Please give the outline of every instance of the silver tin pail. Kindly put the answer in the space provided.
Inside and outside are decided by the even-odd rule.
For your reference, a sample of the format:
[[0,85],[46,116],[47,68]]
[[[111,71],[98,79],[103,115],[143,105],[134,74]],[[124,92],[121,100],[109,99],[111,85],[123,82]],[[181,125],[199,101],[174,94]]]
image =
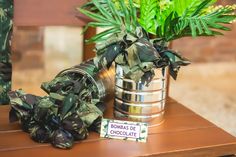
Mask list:
[[167,89],[167,68],[163,69],[155,69],[155,76],[148,86],[145,86],[141,81],[137,82],[127,78],[125,78],[123,70],[121,66],[117,65],[116,64],[115,89],[114,112],[114,116],[118,119],[126,120],[143,122],[147,122],[150,126],[154,126],[158,125],[162,123],[164,119],[164,115]]
[[65,70],[64,70],[57,75],[58,76],[60,76],[72,73],[76,73],[80,75],[79,77],[83,77],[84,75],[88,76],[90,82],[96,86],[97,90],[99,93],[99,98],[101,101],[106,100],[108,100],[114,97],[114,82],[115,70],[114,66],[108,69],[105,69],[105,68],[98,71],[95,69],[97,69],[95,64],[94,64],[93,60],[89,60],[80,64]]

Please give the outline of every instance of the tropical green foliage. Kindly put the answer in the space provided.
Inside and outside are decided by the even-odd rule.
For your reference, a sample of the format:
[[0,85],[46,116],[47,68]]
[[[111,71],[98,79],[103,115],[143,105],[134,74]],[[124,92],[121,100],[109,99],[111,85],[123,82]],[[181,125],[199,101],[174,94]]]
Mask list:
[[156,30],[158,24],[156,19],[156,15],[158,11],[158,5],[157,0],[141,0],[140,7],[140,15],[139,22],[142,27],[148,32],[154,34],[155,34]]
[[[192,37],[201,36],[205,36],[220,35],[219,30],[224,30],[226,31],[231,30],[222,24],[227,24],[234,20],[236,16],[230,14],[234,12],[235,7],[229,6],[224,7],[220,7],[216,9],[209,10],[209,6],[210,6],[216,2],[216,0],[171,0],[173,1],[165,0],[159,0],[158,2],[154,0],[141,0],[140,17],[139,21],[141,26],[147,31],[166,41],[169,41],[186,36],[194,36]],[[156,32],[153,31],[153,28],[156,28]],[[141,9],[143,8],[152,8],[150,9]],[[157,6],[154,2],[157,2]],[[148,17],[145,18],[146,14]],[[151,4],[150,1],[153,1]]]
[[[134,0],[132,1],[134,6],[138,8],[140,7],[140,1],[142,0]],[[115,3],[116,8],[120,9],[120,2],[119,1],[121,0],[112,0],[113,3],[114,1],[114,5]],[[129,8],[129,0],[124,0],[124,1],[127,7],[128,6]]]
[[127,6],[124,2],[123,0],[119,1],[120,7],[120,11],[116,8],[114,3],[109,0],[104,0],[96,1],[98,0],[93,0],[88,4],[90,5],[87,4],[81,8],[78,8],[79,11],[94,20],[95,20],[95,22],[91,22],[87,25],[85,29],[88,27],[94,27],[109,28],[103,32],[102,32],[91,38],[88,42],[98,42],[106,40],[106,39],[123,31],[124,30],[129,33],[130,33],[134,32],[137,26],[137,17],[136,10],[131,0],[129,0],[129,9]]
[[204,0],[172,0],[172,4],[171,4],[173,9],[171,10],[174,11],[180,16],[181,16],[185,15],[187,10],[188,10],[189,13],[195,12],[194,11],[198,8],[200,12],[203,8],[200,8],[199,5],[204,2],[205,4],[207,1],[207,5],[203,7],[208,7],[208,6],[213,4],[218,0],[206,0],[208,1]]
[[236,18],[236,16],[231,14],[235,11],[234,7],[229,6],[223,7],[217,8],[219,9],[214,9],[211,11],[206,11],[206,10],[211,3],[212,5],[212,0],[204,0],[203,2],[198,4],[197,6],[196,3],[194,8],[192,4],[191,6],[186,8],[185,10],[181,16],[176,12],[172,11],[169,15],[165,20],[164,24],[158,26],[157,28],[156,35],[166,41],[169,41],[186,36],[194,36],[192,37],[201,36],[208,36],[221,35],[222,33],[218,31],[224,30],[225,31],[229,31],[230,29],[223,24],[228,24]]
[[108,39],[112,35],[119,33],[124,30],[129,33],[131,33],[135,30],[136,26],[141,25],[147,32],[157,36],[165,41],[169,41],[186,36],[207,36],[220,35],[222,30],[226,31],[231,30],[224,25],[234,20],[236,16],[231,14],[235,11],[235,6],[217,7],[215,8],[211,6],[218,0],[111,0],[113,1],[105,0],[93,0],[78,10],[96,21],[88,24],[87,26],[108,28],[109,29],[93,37],[89,42],[99,42]]

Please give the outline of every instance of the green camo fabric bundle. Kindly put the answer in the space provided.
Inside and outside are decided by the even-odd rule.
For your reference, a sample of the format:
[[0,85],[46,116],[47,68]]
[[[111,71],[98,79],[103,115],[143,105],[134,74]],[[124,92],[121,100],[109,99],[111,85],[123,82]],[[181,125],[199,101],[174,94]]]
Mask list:
[[32,139],[37,142],[44,143],[50,142],[54,146],[58,148],[67,149],[72,147],[74,141],[86,139],[89,130],[99,132],[103,113],[105,109],[105,105],[101,102],[99,100],[97,88],[90,82],[88,76],[78,76],[77,73],[68,73],[70,74],[59,75],[49,82],[43,83],[41,87],[50,95],[42,97],[29,94],[25,94],[22,90],[13,91],[9,93],[10,100],[12,109],[9,114],[10,122],[20,121],[23,130],[29,133]]
[[13,22],[12,23],[13,13],[13,0],[0,0],[0,35],[1,33],[0,40],[0,105],[9,103],[9,99],[7,95],[7,94],[11,89],[11,80],[12,68],[10,56],[11,55],[10,44],[11,34],[12,30],[12,26]]
[[122,66],[125,76],[137,82],[141,79],[141,81],[147,84],[151,81],[154,76],[154,68],[163,68],[169,66],[170,75],[175,79],[177,78],[178,71],[181,66],[185,66],[191,63],[190,61],[180,55],[167,47],[167,43],[156,39],[151,41],[148,36],[146,31],[140,27],[137,27],[136,31],[132,34],[124,33],[126,32],[120,33],[120,37],[112,37],[108,40],[111,42],[100,43],[96,45],[97,51],[97,55],[95,59],[95,63],[99,68],[105,67],[109,68],[113,62]]

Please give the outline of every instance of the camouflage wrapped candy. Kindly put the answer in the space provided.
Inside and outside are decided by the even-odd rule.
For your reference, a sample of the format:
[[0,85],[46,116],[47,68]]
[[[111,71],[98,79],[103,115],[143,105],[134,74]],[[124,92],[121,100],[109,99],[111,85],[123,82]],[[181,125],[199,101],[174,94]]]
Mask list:
[[11,54],[10,45],[10,41],[12,29],[12,24],[13,24],[12,20],[13,16],[13,0],[1,0],[0,3],[0,50],[0,105],[3,104],[7,104],[9,103],[9,99],[7,95],[11,88],[11,78],[12,68],[10,56]]
[[169,66],[169,72],[173,79],[176,80],[177,78],[178,72],[181,66],[185,66],[190,64],[190,61],[187,59],[181,56],[181,55],[174,51],[169,49],[168,48],[164,42],[158,40],[154,40],[153,44],[154,44],[155,49],[157,50],[160,55],[162,59],[158,62],[155,62],[156,67],[160,67]]
[[124,32],[119,34],[119,37],[115,37],[110,39],[106,42],[97,44],[96,47],[96,51],[97,55],[95,60],[95,64],[99,67],[105,67],[109,68],[112,64],[114,62],[122,67],[126,78],[129,78],[137,82],[141,79],[144,83],[148,84],[154,76],[153,68],[161,68],[169,66],[171,75],[175,80],[180,66],[184,66],[190,64],[188,60],[182,57],[174,51],[170,50],[166,47],[166,43],[161,42],[157,40],[151,41],[148,37],[147,33],[139,26],[134,34],[124,33]]
[[54,146],[58,148],[65,149],[71,148],[75,140],[82,140],[87,138],[89,129],[98,132],[100,131],[101,121],[105,107],[104,103],[100,102],[97,89],[89,80],[88,76],[84,75],[79,75],[75,73],[69,73],[67,74],[59,75],[52,80],[53,81],[43,83],[41,87],[48,93],[48,96],[40,97],[29,94],[25,94],[22,90],[13,91],[9,93],[12,108],[9,115],[10,122],[18,121],[19,120],[24,131],[29,133],[31,138],[35,141],[41,143],[50,142]]

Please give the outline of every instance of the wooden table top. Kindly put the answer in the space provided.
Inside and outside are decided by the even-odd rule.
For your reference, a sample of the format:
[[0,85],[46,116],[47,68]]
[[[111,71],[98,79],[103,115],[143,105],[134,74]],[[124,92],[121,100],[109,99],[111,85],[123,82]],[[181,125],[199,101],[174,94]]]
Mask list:
[[[0,106],[0,157],[23,157],[24,155],[38,157],[44,156],[57,157],[63,156],[90,157],[123,157],[148,156],[155,157],[153,156],[174,157],[191,157],[198,156],[202,157],[207,156],[221,156],[225,155],[236,154],[236,138],[190,110],[169,97],[166,107],[165,121],[162,125],[149,129],[149,134],[147,143],[140,143],[131,141],[127,141],[99,138],[98,133],[91,133],[88,139],[80,142],[77,142],[71,150],[62,150],[54,148],[49,144],[40,144],[31,140],[28,134],[21,131],[19,126],[17,123],[11,124],[8,123],[8,118],[9,106]],[[110,105],[105,117],[111,118],[112,114],[112,105]]]

